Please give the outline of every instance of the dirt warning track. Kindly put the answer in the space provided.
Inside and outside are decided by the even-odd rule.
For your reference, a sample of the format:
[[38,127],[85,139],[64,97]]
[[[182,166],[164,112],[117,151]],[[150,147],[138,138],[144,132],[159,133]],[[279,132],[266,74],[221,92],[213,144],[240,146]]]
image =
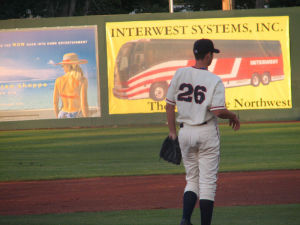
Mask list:
[[[46,181],[4,182],[0,182],[0,215],[46,214],[51,213],[90,212],[99,211],[153,209],[176,208],[181,208],[182,204],[182,196],[185,183],[185,179],[184,175],[157,175],[153,176],[106,177],[82,179],[52,180]],[[300,203],[300,170],[287,170],[281,171],[244,172],[224,173],[219,174],[218,186],[215,205],[220,206],[250,205],[271,204],[283,204]]]

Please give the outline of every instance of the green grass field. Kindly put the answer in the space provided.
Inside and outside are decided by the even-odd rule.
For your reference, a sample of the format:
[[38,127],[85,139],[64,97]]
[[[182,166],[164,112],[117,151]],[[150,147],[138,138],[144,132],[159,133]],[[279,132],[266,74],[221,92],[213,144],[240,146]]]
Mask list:
[[[0,224],[3,225],[176,225],[180,223],[181,213],[181,209],[165,209],[163,210],[146,210],[124,211],[102,212],[76,213],[49,215],[36,215],[14,216],[0,216]],[[215,207],[214,214],[212,225],[293,225],[300,225],[300,219],[299,213],[300,209],[300,204],[293,204],[289,205],[274,205],[252,206],[220,207]],[[200,224],[199,208],[196,208],[192,217],[192,221],[194,225]]]
[[[108,128],[31,130],[17,131],[0,131],[0,181],[32,180],[111,176],[161,174],[173,174],[184,173],[182,165],[176,166],[159,159],[158,155],[162,141],[168,133],[167,127],[159,126],[149,127],[130,127]],[[264,123],[259,124],[242,124],[241,130],[234,132],[226,125],[221,125],[221,160],[220,171],[242,171],[288,169],[300,169],[300,123]],[[0,216],[0,224],[7,225],[13,224],[18,225],[59,225],[86,225],[90,224],[113,225],[172,225],[180,223],[181,209],[164,209],[162,210],[148,210],[101,212],[37,215],[13,216]],[[216,207],[213,225],[300,225],[300,204],[292,205],[277,205],[234,207]],[[198,208],[196,209],[193,218],[194,224],[200,224]]]
[[[156,174],[175,174],[184,172],[183,166],[176,166],[159,159],[158,155],[162,141],[168,133],[167,127],[161,126],[152,127],[131,127],[109,128],[77,129],[26,130],[22,131],[0,131],[0,181],[31,180],[89,177],[106,176],[141,175]],[[221,135],[221,158],[220,171],[240,171],[286,169],[300,169],[300,123],[268,123],[266,124],[243,124],[241,130],[235,132],[225,125],[220,125]]]

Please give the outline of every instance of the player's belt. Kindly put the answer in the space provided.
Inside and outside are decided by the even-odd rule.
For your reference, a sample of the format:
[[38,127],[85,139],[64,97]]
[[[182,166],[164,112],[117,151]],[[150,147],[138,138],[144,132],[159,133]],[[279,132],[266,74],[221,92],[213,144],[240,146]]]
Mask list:
[[[200,124],[194,125],[189,125],[192,126],[201,126],[207,124],[207,121],[204,122]],[[184,127],[184,123],[180,123],[180,128],[183,128]]]

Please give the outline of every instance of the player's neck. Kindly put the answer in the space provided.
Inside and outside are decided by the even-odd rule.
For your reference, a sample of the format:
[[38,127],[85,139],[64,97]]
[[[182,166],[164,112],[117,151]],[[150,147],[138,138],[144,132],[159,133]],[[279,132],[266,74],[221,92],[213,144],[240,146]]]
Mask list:
[[208,67],[208,66],[206,62],[201,60],[196,60],[194,67],[194,68],[199,69],[206,69],[207,71]]

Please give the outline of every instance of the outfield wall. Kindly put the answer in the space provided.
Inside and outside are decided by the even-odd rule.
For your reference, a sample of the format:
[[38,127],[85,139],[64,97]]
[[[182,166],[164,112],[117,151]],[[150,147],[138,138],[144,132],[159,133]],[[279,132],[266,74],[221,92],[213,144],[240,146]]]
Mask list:
[[0,123],[0,130],[21,129],[48,128],[79,127],[111,126],[118,125],[125,125],[162,124],[166,123],[166,114],[161,112],[155,113],[109,114],[108,77],[106,33],[106,23],[111,22],[169,20],[203,19],[216,18],[247,17],[266,17],[289,16],[290,59],[291,71],[292,109],[270,109],[238,110],[236,112],[242,121],[285,121],[300,120],[300,71],[300,50],[300,40],[299,42],[300,30],[297,21],[300,21],[300,7],[292,8],[265,9],[245,10],[221,11],[215,11],[179,13],[165,13],[126,15],[94,16],[55,18],[25,19],[9,20],[4,20],[0,21],[0,29],[14,29],[31,28],[76,26],[96,25],[98,34],[98,60],[100,79],[99,78],[100,92],[100,106],[101,116],[97,117],[74,119],[65,119],[61,120],[53,119],[31,120],[19,121],[8,121]]

